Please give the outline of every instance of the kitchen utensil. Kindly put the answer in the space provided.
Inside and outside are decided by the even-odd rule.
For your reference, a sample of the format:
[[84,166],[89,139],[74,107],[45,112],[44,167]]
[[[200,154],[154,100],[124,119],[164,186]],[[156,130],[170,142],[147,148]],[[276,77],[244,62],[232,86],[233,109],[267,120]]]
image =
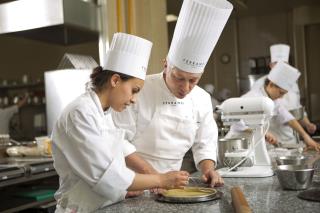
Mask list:
[[284,156],[276,157],[277,166],[278,165],[302,165],[306,164],[307,158],[307,157],[300,155],[298,156]]
[[188,186],[196,186],[205,187],[209,187],[209,185],[205,183],[204,183],[200,177],[194,177],[190,176],[188,179]]
[[314,172],[314,168],[311,167],[306,165],[281,165],[279,166],[278,166],[275,172],[278,178],[279,182],[283,189],[298,190],[307,189],[310,185],[312,182],[312,180]]
[[192,203],[208,201],[217,199],[221,198],[222,194],[222,192],[218,191],[217,190],[212,188],[198,187],[187,187],[184,189],[174,189],[168,190],[162,194],[157,195],[156,200],[161,202],[176,203]]
[[250,213],[252,212],[250,207],[240,187],[233,187],[232,189],[231,187],[231,192],[232,204],[234,209],[236,213]]

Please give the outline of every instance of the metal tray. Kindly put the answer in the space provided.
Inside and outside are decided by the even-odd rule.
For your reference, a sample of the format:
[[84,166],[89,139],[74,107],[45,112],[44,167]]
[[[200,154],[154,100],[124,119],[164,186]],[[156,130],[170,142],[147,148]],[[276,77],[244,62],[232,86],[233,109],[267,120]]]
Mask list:
[[217,190],[216,191],[216,192],[212,194],[198,196],[196,197],[169,197],[162,195],[161,194],[157,195],[156,200],[161,202],[174,203],[193,203],[209,201],[219,199],[222,197],[223,193]]

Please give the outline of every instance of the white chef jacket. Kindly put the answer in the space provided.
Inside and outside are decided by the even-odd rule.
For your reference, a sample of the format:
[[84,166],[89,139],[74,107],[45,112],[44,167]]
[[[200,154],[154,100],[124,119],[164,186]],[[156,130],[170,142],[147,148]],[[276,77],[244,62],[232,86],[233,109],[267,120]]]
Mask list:
[[[277,137],[280,143],[284,143],[283,139],[283,135],[281,138],[281,130],[279,131],[280,128],[284,126],[288,126],[290,128],[287,123],[291,120],[295,119],[294,118],[290,112],[282,105],[281,99],[280,99],[273,100],[274,104],[275,104],[274,115],[270,121],[270,123],[269,132],[270,132]],[[252,89],[248,92],[241,97],[268,97],[268,96],[265,90],[264,85],[260,86],[262,87],[256,87]],[[247,127],[243,125],[245,123],[240,122],[236,124],[231,126],[230,133],[228,133],[228,137],[232,137],[241,131],[245,130]]]
[[[288,93],[287,93],[280,99],[281,105],[289,111],[295,109],[301,108],[302,107],[300,101],[300,91],[297,82],[296,82]],[[276,135],[279,141],[284,144],[293,143],[297,143],[296,138],[293,132],[293,129],[288,125],[284,125],[278,124],[277,126]],[[258,89],[258,88],[263,86],[266,79],[267,79],[267,75],[265,75],[257,80],[253,85],[252,88],[254,89]],[[306,112],[305,111],[305,116],[307,116]]]
[[18,108],[19,109],[17,105],[14,105],[9,107],[0,109],[0,134],[9,134],[9,128],[10,120],[13,115],[18,112]]
[[115,128],[112,122],[110,110],[104,113],[99,99],[95,92],[88,91],[68,105],[63,112],[57,122],[52,133],[54,166],[60,178],[60,186],[55,196],[58,202],[57,209],[60,208],[60,212],[70,211],[76,209],[77,212],[90,212],[100,207],[108,205],[119,201],[125,198],[127,188],[131,185],[135,175],[134,172],[127,168],[125,163],[124,146],[128,146],[123,139],[124,131]]
[[194,159],[197,167],[199,162],[206,159],[216,161],[217,142],[218,136],[217,126],[213,118],[213,113],[210,95],[198,86],[195,86],[191,92],[183,99],[176,98],[168,89],[163,78],[163,73],[162,73],[147,76],[143,88],[139,94],[137,103],[134,105],[119,113],[113,111],[113,118],[116,126],[126,130],[126,137],[137,148],[137,153],[153,166],[158,172],[166,172],[172,170],[180,170],[183,158],[187,151],[192,148]]

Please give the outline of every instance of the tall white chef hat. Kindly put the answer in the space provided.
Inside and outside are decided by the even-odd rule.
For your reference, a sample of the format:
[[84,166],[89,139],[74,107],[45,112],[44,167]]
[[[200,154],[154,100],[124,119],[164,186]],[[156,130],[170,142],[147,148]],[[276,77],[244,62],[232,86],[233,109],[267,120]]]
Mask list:
[[276,44],[271,46],[270,47],[271,61],[272,63],[275,62],[283,61],[288,63],[289,60],[290,46],[289,46],[285,44]]
[[293,87],[300,75],[300,72],[295,68],[281,61],[275,65],[268,75],[268,79],[281,88],[288,91]]
[[204,71],[204,68],[216,44],[233,8],[232,4],[225,0],[184,0],[175,29],[168,56],[168,61],[180,69],[192,73],[200,73]]
[[133,35],[122,33],[115,33],[111,43],[110,48],[107,52],[106,61],[102,68],[105,70],[109,70],[121,73],[138,78],[144,80],[146,75],[147,68],[152,46],[152,42],[142,38]]

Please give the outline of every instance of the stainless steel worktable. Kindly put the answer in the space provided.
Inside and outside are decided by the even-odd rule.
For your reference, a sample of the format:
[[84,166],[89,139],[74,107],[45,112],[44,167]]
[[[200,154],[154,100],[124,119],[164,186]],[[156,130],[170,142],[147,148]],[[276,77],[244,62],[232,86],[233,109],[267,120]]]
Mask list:
[[[320,202],[315,202],[303,200],[298,198],[297,195],[300,191],[293,191],[283,190],[280,186],[277,177],[273,176],[274,177],[260,178],[225,178],[225,186],[217,189],[223,192],[223,197],[219,200],[190,204],[178,204],[162,203],[155,200],[154,195],[147,193],[138,197],[127,199],[124,201],[104,208],[98,211],[99,213],[108,212],[117,212],[121,213],[128,212],[146,212],[144,213],[155,212],[159,213],[164,212],[217,212],[234,212],[233,208],[231,204],[231,198],[230,189],[234,186],[240,186],[250,206],[254,212],[301,212],[305,213],[310,212],[314,213],[316,212],[320,212]],[[313,180],[312,187],[316,187],[320,188],[320,171],[316,171]],[[197,173],[192,176],[200,175]]]

